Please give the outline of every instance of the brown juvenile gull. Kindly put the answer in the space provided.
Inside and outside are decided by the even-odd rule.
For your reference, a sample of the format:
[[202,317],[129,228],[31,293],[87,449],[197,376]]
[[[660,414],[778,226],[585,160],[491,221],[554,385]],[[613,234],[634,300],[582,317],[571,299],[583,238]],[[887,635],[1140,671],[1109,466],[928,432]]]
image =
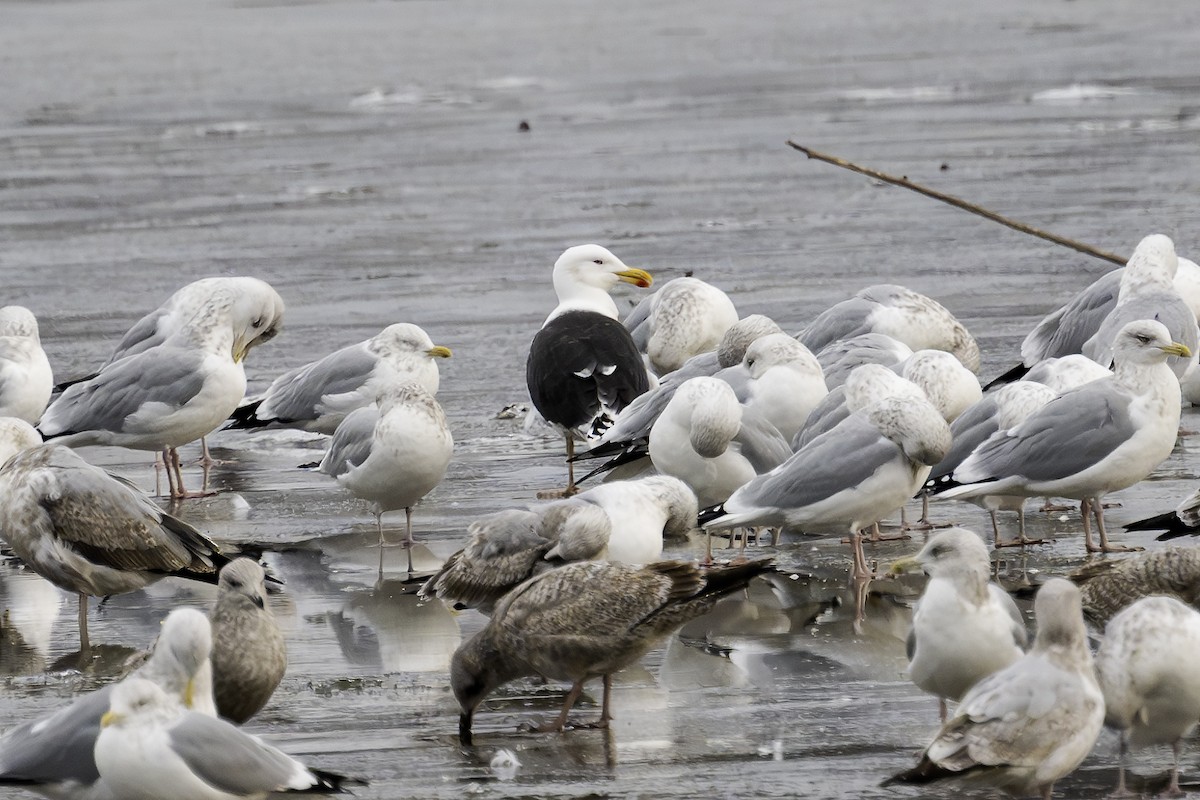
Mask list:
[[547,572],[518,586],[500,602],[486,627],[457,649],[451,663],[451,685],[461,708],[459,734],[462,745],[472,745],[472,720],[480,703],[496,688],[519,677],[539,675],[546,678],[573,682],[559,717],[543,730],[563,731],[567,723],[568,714],[589,677],[604,677],[603,711],[597,726],[608,726],[612,674],[635,661],[682,624],[708,611],[719,598],[746,587],[752,577],[771,569],[771,558],[704,571],[692,564],[676,561],[656,562],[643,567],[601,562],[578,562]]
[[249,349],[261,338],[263,321],[274,304],[267,298],[249,304],[246,297],[229,288],[216,290],[187,322],[158,345],[110,363],[93,378],[70,386],[48,407],[38,426],[44,436],[69,446],[111,445],[163,452],[172,497],[187,497],[176,448],[205,436],[220,426],[242,399],[247,381],[242,361]]
[[938,697],[941,722],[945,722],[947,714],[946,700],[957,701],[981,679],[1014,662],[1023,655],[1027,634],[1022,616],[1012,598],[997,584],[989,582],[991,563],[987,548],[975,533],[963,529],[951,529],[935,534],[915,556],[899,560],[892,565],[891,572],[898,573],[912,567],[919,567],[930,577],[914,610],[912,626],[907,639],[910,678],[919,688]]
[[[563,493],[568,495],[576,492],[573,461],[575,437],[598,434],[613,417],[649,388],[649,379],[640,354],[630,334],[618,320],[617,308],[609,292],[621,281],[645,288],[651,286],[652,276],[643,270],[630,268],[608,250],[595,244],[572,246],[559,257],[553,268],[553,284],[559,303],[533,338],[526,364],[527,387],[534,407],[546,421],[559,427],[565,437],[568,466],[568,483]],[[606,424],[597,422],[607,414],[609,418]]]
[[0,534],[31,570],[58,586],[79,596],[79,626],[81,651],[88,652],[87,619],[87,596],[101,597],[135,591],[170,574],[215,583],[217,570],[228,561],[215,544],[192,526],[164,512],[137,488],[90,464],[66,446],[52,443],[32,447],[14,456],[0,468]]
[[6,306],[0,309],[0,416],[16,417],[32,424],[37,422],[49,402],[53,385],[53,373],[47,357],[41,346],[37,321],[32,312],[22,306]]
[[1109,621],[1095,659],[1097,675],[1105,700],[1106,724],[1121,733],[1119,780],[1113,796],[1126,796],[1125,761],[1128,749],[1155,744],[1171,744],[1175,758],[1166,797],[1185,796],[1179,786],[1179,760],[1181,741],[1200,721],[1200,638],[1200,612],[1172,598],[1156,596],[1144,598],[1127,607]]
[[439,372],[436,359],[451,357],[450,349],[433,343],[426,331],[411,323],[397,323],[387,327],[370,339],[343,348],[319,360],[303,365],[276,378],[261,396],[237,408],[227,429],[290,428],[331,435],[349,412],[373,403],[380,388],[388,384],[409,380],[416,382],[434,396],[439,389]]
[[264,798],[276,792],[340,792],[346,777],[308,767],[272,746],[245,733],[227,721],[178,707],[154,682],[134,678],[117,686],[112,693],[110,709],[101,718],[101,730],[95,746],[95,761],[102,780],[121,800],[162,800],[165,786],[171,800],[230,800],[234,798]]
[[915,767],[891,777],[885,784],[897,781],[921,784],[952,777],[970,777],[1021,796],[1039,791],[1044,800],[1050,800],[1054,783],[1075,769],[1090,752],[1104,724],[1104,698],[1096,681],[1081,610],[1079,590],[1067,580],[1055,577],[1041,587],[1034,602],[1037,630],[1032,649],[1014,663],[977,683],[963,698],[954,716],[944,724]]
[[[1113,374],[1062,394],[1012,429],[998,431],[983,443],[954,470],[950,487],[939,492],[945,498],[968,498],[992,495],[1059,496],[1081,500],[1086,549],[1090,552],[1128,549],[1108,543],[1101,500],[1106,493],[1128,487],[1148,476],[1174,448],[1180,419],[1180,384],[1165,362],[1169,354],[1184,355],[1190,352],[1184,345],[1172,342],[1164,325],[1151,319],[1127,323],[1113,343],[1116,362]],[[1094,512],[1100,536],[1099,548],[1092,542],[1090,516]]]
[[380,547],[385,544],[381,518],[383,513],[403,508],[406,513],[406,536],[404,545],[408,550],[408,571],[412,573],[412,508],[443,480],[453,452],[453,440],[442,408],[431,394],[415,382],[403,382],[385,387],[378,398],[378,406],[370,406],[351,412],[338,427],[318,470],[336,480],[358,498],[369,501],[377,524]]
[[1200,547],[1171,546],[1160,550],[1138,553],[1122,559],[1097,561],[1086,564],[1069,578],[1081,588],[1086,618],[1101,629],[1122,609],[1142,598],[1152,595],[1163,595],[1175,598],[1193,607],[1200,607]]
[[[98,772],[93,753],[102,717],[108,709],[111,695],[117,683],[80,697],[50,715],[18,725],[0,737],[0,785],[13,784],[33,789],[50,797],[66,800],[116,800],[117,796],[105,785]],[[201,612],[189,607],[172,610],[163,623],[162,630],[146,661],[128,678],[152,681],[176,704],[213,717],[216,713],[212,698],[210,653],[212,641],[209,623]]]
[[265,605],[266,592],[264,570],[254,559],[242,557],[231,561],[219,571],[218,600],[210,613],[213,637],[212,661],[214,698],[219,716],[242,725],[264,706],[280,683],[287,666],[287,654],[283,635],[272,613]]

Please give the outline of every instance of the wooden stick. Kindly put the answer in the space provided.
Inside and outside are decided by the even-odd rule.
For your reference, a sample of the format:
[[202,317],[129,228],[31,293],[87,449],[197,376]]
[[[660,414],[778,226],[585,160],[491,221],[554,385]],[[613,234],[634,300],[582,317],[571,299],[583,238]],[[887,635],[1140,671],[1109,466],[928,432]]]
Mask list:
[[843,159],[816,151],[788,140],[789,146],[803,153],[809,158],[825,162],[878,180],[905,188],[999,223],[1021,232],[1035,236],[1124,267],[1128,259],[1083,243],[1059,236],[996,213],[956,197],[917,184],[904,177],[897,177],[858,165]]

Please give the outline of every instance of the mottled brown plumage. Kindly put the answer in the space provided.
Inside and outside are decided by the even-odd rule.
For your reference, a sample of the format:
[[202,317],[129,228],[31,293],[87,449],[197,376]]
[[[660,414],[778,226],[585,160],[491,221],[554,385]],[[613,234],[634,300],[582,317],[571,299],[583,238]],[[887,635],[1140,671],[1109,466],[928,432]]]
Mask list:
[[1136,554],[1119,560],[1105,560],[1086,565],[1069,577],[1080,586],[1085,617],[1101,629],[1122,609],[1142,598],[1152,595],[1162,595],[1172,597],[1191,606],[1200,608],[1200,548],[1180,546]]
[[569,711],[587,679],[603,675],[605,687],[601,727],[610,719],[608,702],[612,674],[635,661],[677,627],[707,611],[721,597],[745,587],[754,576],[771,569],[771,559],[762,559],[739,565],[703,570],[691,563],[676,561],[658,562],[641,567],[602,562],[583,562],[570,564],[535,577],[513,590],[498,604],[488,625],[458,649],[451,662],[451,685],[461,706],[460,737],[463,744],[471,744],[471,726],[476,707],[492,690],[513,679],[534,675],[573,682],[562,711],[548,730],[563,730]]
[[212,662],[214,699],[219,715],[238,724],[244,723],[265,705],[282,679],[287,667],[287,654],[283,636],[272,614],[265,604],[266,591],[263,568],[250,558],[236,558],[220,571],[218,600],[210,614],[213,636]]

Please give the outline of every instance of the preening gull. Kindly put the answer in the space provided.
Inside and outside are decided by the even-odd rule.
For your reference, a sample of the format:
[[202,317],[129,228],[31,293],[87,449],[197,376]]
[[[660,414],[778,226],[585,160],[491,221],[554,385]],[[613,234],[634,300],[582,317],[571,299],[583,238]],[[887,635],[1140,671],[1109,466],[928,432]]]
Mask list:
[[283,634],[266,604],[265,576],[262,567],[251,558],[239,557],[229,562],[219,572],[217,601],[210,613],[213,643],[211,658],[213,677],[213,697],[219,716],[241,725],[257,713],[271,697],[286,671],[287,655]]
[[1155,319],[1164,324],[1173,340],[1181,343],[1189,349],[1188,356],[1173,356],[1166,361],[1178,379],[1182,378],[1188,368],[1196,363],[1195,353],[1200,337],[1195,314],[1175,288],[1173,282],[1178,264],[1173,242],[1168,237],[1156,234],[1145,237],[1139,244],[1123,271],[1117,304],[1104,320],[1097,332],[1083,345],[1082,353],[1103,366],[1110,366],[1114,356],[1114,340],[1126,323],[1143,319]]
[[1104,724],[1104,699],[1096,680],[1080,605],[1079,590],[1068,581],[1054,577],[1041,587],[1034,602],[1037,630],[1032,648],[1020,659],[976,684],[963,698],[954,716],[943,726],[916,766],[884,782],[926,783],[945,778],[970,777],[1021,796],[1039,791],[1044,800],[1050,800],[1054,783],[1074,770],[1090,752]]
[[1174,510],[1126,524],[1124,528],[1130,531],[1145,531],[1162,530],[1165,532],[1157,537],[1157,541],[1165,541],[1187,535],[1200,535],[1200,488],[1178,504]]
[[1023,655],[1027,634],[1022,616],[1011,597],[997,584],[989,582],[991,563],[987,548],[975,533],[961,529],[950,529],[932,536],[917,555],[894,562],[891,572],[898,573],[912,567],[919,567],[930,577],[914,611],[912,626],[907,641],[910,679],[920,688],[938,697],[942,723],[946,722],[946,700],[958,700],[981,679],[1013,663]]
[[190,525],[166,513],[132,485],[90,464],[68,447],[52,443],[26,449],[6,462],[0,470],[0,529],[15,553],[34,571],[62,589],[78,594],[81,649],[87,652],[87,596],[103,597],[137,590],[169,574],[215,583],[218,569],[228,561],[214,543]]
[[920,387],[899,375],[895,370],[878,364],[868,363],[853,370],[841,387],[831,391],[817,405],[809,415],[803,427],[792,439],[793,450],[799,450],[817,437],[831,430],[852,414],[859,412],[887,397],[907,397],[928,401],[927,397]]
[[1080,353],[1045,359],[1038,362],[1027,372],[1022,380],[1044,384],[1058,395],[1092,381],[1107,376],[1110,371]]
[[921,388],[932,405],[938,409],[947,423],[951,423],[964,411],[982,397],[982,390],[976,375],[950,354],[944,351],[924,349],[916,352],[902,363],[901,376]]
[[683,481],[662,474],[635,480],[609,482],[566,499],[527,510],[515,509],[492,513],[470,524],[468,545],[448,558],[441,571],[427,581],[420,594],[425,597],[436,596],[488,612],[509,589],[545,570],[572,560],[604,560],[643,565],[661,557],[664,537],[682,537],[695,528],[698,511],[696,496]]
[[371,503],[378,530],[380,547],[385,543],[381,519],[384,512],[404,508],[406,513],[406,536],[404,545],[408,550],[408,570],[412,572],[412,507],[443,480],[453,452],[453,440],[443,410],[434,397],[417,383],[405,382],[384,387],[378,397],[378,405],[361,408],[348,414],[336,430],[318,470],[332,477],[357,497]]
[[[51,715],[16,726],[0,738],[0,785],[11,783],[25,785],[49,796],[77,800],[113,800],[118,797],[100,778],[93,753],[102,717],[107,712],[115,683],[80,697]],[[216,713],[212,698],[210,652],[212,641],[209,625],[203,614],[195,609],[181,608],[171,612],[164,621],[160,634],[147,660],[127,680],[147,680],[157,685],[173,705],[211,716]]]
[[1200,612],[1170,597],[1146,597],[1127,607],[1109,621],[1095,659],[1096,672],[1105,702],[1105,723],[1121,733],[1119,780],[1113,796],[1126,796],[1125,762],[1128,749],[1157,744],[1170,744],[1175,755],[1170,781],[1164,795],[1171,797],[1184,796],[1179,786],[1179,757],[1182,739],[1200,722],[1200,670],[1195,669],[1200,660]]
[[912,349],[902,342],[886,334],[874,333],[867,333],[847,339],[833,341],[815,354],[823,370],[827,386],[831,390],[843,384],[851,371],[859,366],[869,363],[890,367],[902,362],[913,354]]
[[854,576],[864,578],[871,576],[863,555],[859,532],[900,508],[922,486],[931,466],[943,458],[950,447],[950,429],[938,411],[922,397],[888,397],[860,413],[853,414],[830,431],[812,440],[779,467],[748,482],[729,497],[720,508],[706,515],[706,528],[724,528],[742,525],[789,525],[806,530],[832,528],[849,533],[854,551]]
[[681,277],[670,280],[659,289],[641,301],[624,322],[639,350],[645,353],[652,369],[658,376],[674,371],[692,357],[715,348],[728,328],[738,321],[736,308],[725,292],[702,280],[692,277]]
[[1168,355],[1188,355],[1187,347],[1171,341],[1164,325],[1150,319],[1127,323],[1114,343],[1115,373],[1057,397],[1013,429],[999,431],[977,448],[953,473],[954,487],[940,493],[949,499],[995,495],[1060,496],[1081,500],[1086,545],[1089,552],[1097,550],[1091,539],[1090,512],[1095,512],[1101,551],[1123,549],[1109,544],[1104,526],[1101,499],[1106,493],[1129,487],[1146,477],[1169,455],[1175,443],[1180,417],[1180,384],[1165,362]]
[[758,412],[780,432],[789,443],[802,426],[810,413],[828,392],[820,364],[806,347],[786,334],[778,333],[765,336],[753,342],[747,350],[742,363],[748,374],[743,396],[738,396],[745,406]]
[[[952,446],[946,457],[934,466],[922,491],[925,497],[937,492],[940,486],[952,484],[952,474],[974,450],[998,431],[1007,430],[1018,425],[1057,396],[1050,388],[1034,381],[1022,380],[1001,387],[985,395],[951,424]],[[1000,495],[980,495],[967,499],[988,511],[992,524],[995,547],[1033,543],[1025,535],[1024,505],[1027,497],[1023,495]],[[996,516],[999,510],[1017,511],[1019,515],[1019,535],[1017,541],[1002,542]]]
[[602,675],[604,687],[602,714],[597,724],[603,728],[611,718],[609,703],[612,674],[632,663],[684,623],[708,611],[721,597],[745,588],[753,577],[771,569],[771,558],[703,570],[692,564],[678,561],[656,562],[642,567],[602,562],[581,562],[554,569],[525,582],[503,598],[486,626],[454,652],[450,672],[452,688],[461,708],[459,734],[462,745],[472,745],[472,722],[477,707],[496,688],[519,677],[536,676],[573,683],[559,717],[541,730],[564,730],[570,710],[588,678]]
[[694,490],[702,507],[722,502],[734,491],[757,475],[775,468],[792,454],[788,444],[772,425],[752,410],[741,406],[731,386],[716,378],[698,377],[689,380],[677,390],[649,433],[649,455],[659,472],[681,479]]
[[1119,611],[1142,598],[1153,595],[1171,596],[1193,607],[1200,607],[1200,547],[1170,546],[1164,549],[1135,554],[1119,560],[1100,560],[1087,563],[1069,577],[1081,588],[1084,611],[1087,619],[1102,629]]
[[645,288],[650,286],[653,278],[643,270],[629,268],[608,250],[597,245],[581,245],[567,249],[554,264],[553,281],[559,303],[533,339],[526,365],[526,382],[533,404],[542,417],[563,429],[568,459],[567,495],[575,491],[573,456],[576,435],[592,433],[602,415],[614,416],[649,388],[649,380],[639,352],[628,331],[619,323],[616,306],[609,292],[621,281]]
[[275,792],[339,792],[346,778],[309,767],[224,720],[180,708],[153,682],[134,678],[116,686],[110,697],[110,709],[101,718],[101,730],[95,746],[95,762],[102,779],[115,796],[128,800],[159,800],[168,786],[172,800],[226,800],[232,798],[264,798]]
[[902,342],[913,350],[926,349],[944,350],[953,354],[969,369],[975,372],[979,369],[980,355],[978,345],[965,327],[943,306],[933,299],[898,285],[880,284],[861,290],[854,297],[836,304],[819,316],[796,337],[814,352],[818,352],[833,341],[850,338],[866,333],[884,333]]
[[228,288],[214,292],[195,315],[160,344],[107,365],[93,378],[70,386],[51,404],[38,426],[44,436],[70,446],[108,445],[163,451],[173,498],[186,496],[176,448],[207,435],[221,425],[242,399],[247,382],[242,361],[246,353],[261,337],[265,316],[273,306],[247,302],[247,298]]
[[331,435],[349,412],[374,403],[379,390],[388,384],[412,380],[435,396],[439,387],[439,372],[436,359],[451,357],[450,349],[434,344],[426,332],[418,326],[407,323],[397,323],[387,327],[370,339],[343,348],[323,358],[287,372],[274,380],[263,395],[238,407],[233,414],[229,429],[251,429],[265,427],[298,428],[307,431]]
[[49,361],[40,343],[38,324],[32,312],[21,306],[0,307],[0,416],[15,417],[32,424],[37,422],[49,401],[53,385],[53,375]]

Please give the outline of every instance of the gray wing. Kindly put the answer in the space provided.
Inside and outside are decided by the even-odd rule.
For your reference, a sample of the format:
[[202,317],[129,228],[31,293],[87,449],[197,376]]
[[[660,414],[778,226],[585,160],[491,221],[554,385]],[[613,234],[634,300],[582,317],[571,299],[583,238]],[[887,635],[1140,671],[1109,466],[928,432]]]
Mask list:
[[1023,650],[1028,646],[1028,632],[1021,612],[1009,593],[996,584],[990,583],[988,587],[989,593],[1007,612],[1012,622],[1011,630],[1014,643]]
[[930,481],[949,475],[981,444],[996,432],[999,428],[997,416],[998,412],[998,405],[995,394],[988,394],[964,412],[950,425],[952,440],[951,449],[941,461],[933,467],[929,476]]
[[845,401],[845,389],[843,385],[830,390],[828,394],[824,397],[810,413],[803,426],[796,434],[791,444],[793,449],[798,451],[818,436],[831,430],[847,418],[850,413]]
[[1133,435],[1134,427],[1129,413],[1130,397],[1109,380],[1099,380],[1059,396],[1014,429],[997,432],[974,451],[954,473],[954,479],[961,483],[976,483],[1021,475],[1032,481],[1051,481],[1074,475],[1105,458]]
[[[1119,305],[1105,318],[1099,329],[1084,345],[1082,353],[1103,366],[1111,366],[1113,359],[1112,345],[1118,333],[1127,323],[1142,319],[1154,319],[1166,325],[1173,341],[1181,342],[1195,353],[1198,337],[1197,320],[1191,309],[1176,292],[1148,292]],[[1192,360],[1170,355],[1167,362],[1179,378],[1183,375]]]
[[70,780],[90,785],[100,777],[93,756],[94,746],[100,732],[100,718],[108,710],[112,684],[83,696],[48,717],[24,723],[9,731],[0,740],[0,780],[26,780],[41,783],[53,783]]
[[222,791],[239,796],[246,796],[284,789],[297,775],[298,763],[280,751],[246,734],[226,721],[194,712],[186,712],[167,732],[171,748],[199,778]]
[[263,401],[255,415],[260,419],[274,419],[289,421],[316,419],[319,414],[317,408],[325,396],[347,393],[360,389],[367,382],[378,363],[379,357],[369,351],[367,341],[341,349],[321,359],[286,373],[273,381],[263,397]]
[[1104,275],[1076,295],[1065,305],[1042,320],[1025,338],[1021,347],[1022,360],[1025,366],[1030,367],[1045,358],[1081,353],[1084,343],[1099,329],[1105,318],[1116,305],[1123,270],[1119,268]]
[[625,442],[649,436],[649,431],[680,385],[693,377],[713,375],[720,369],[716,353],[708,352],[692,357],[679,368],[663,377],[658,387],[639,396],[620,412],[614,424],[600,439],[598,443]]
[[645,353],[651,333],[650,317],[654,302],[659,290],[644,297],[622,323],[630,333],[639,351]]
[[148,403],[160,403],[172,410],[178,409],[194,398],[203,389],[204,377],[200,370],[203,354],[186,348],[158,347],[138,355],[124,358],[106,367],[93,379],[70,386],[47,410],[40,423],[41,430],[49,436],[91,430],[123,432],[127,418]]
[[139,319],[124,335],[113,352],[106,365],[126,357],[137,354],[163,343],[165,337],[159,328],[162,318],[169,315],[171,311],[160,307]]
[[901,342],[888,335],[876,333],[865,333],[849,339],[832,342],[815,355],[822,369],[827,387],[831,390],[844,383],[850,372],[862,364],[874,363],[886,366],[894,366],[909,356],[903,354],[906,350],[910,356],[912,351]]
[[318,469],[322,473],[337,477],[362,464],[369,457],[374,437],[374,430],[379,414],[377,406],[369,406],[352,411],[339,425],[331,440],[329,448]]
[[831,497],[839,492],[862,483],[880,468],[900,455],[901,451],[864,418],[854,415],[833,430],[816,438],[774,471],[754,479],[735,493],[739,504],[743,501],[753,506],[787,508],[801,508]]
[[734,391],[739,403],[744,403],[749,399],[751,384],[751,379],[749,371],[744,365],[739,363],[730,367],[723,368],[712,376],[727,383]]
[[834,341],[851,338],[866,333],[872,332],[867,320],[871,313],[878,308],[879,303],[861,296],[857,296],[836,304],[821,314],[795,337],[815,353]]
[[739,447],[739,451],[749,462],[756,473],[762,474],[774,469],[786,461],[793,454],[789,444],[774,426],[758,412],[750,408],[744,408],[741,425],[733,440]]

